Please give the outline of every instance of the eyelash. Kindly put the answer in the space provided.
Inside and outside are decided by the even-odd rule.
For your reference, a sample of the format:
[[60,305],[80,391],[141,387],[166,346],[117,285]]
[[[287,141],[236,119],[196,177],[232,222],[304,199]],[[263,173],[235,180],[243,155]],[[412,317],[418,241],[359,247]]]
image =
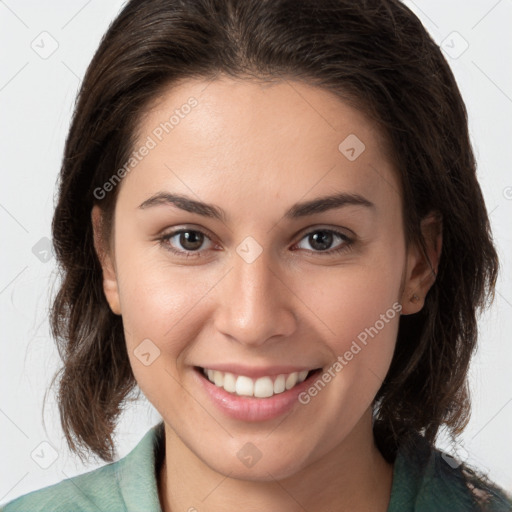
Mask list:
[[[199,229],[185,229],[181,228],[164,235],[159,240],[160,244],[167,250],[176,255],[186,258],[198,258],[202,257],[201,251],[182,251],[174,249],[169,242],[170,239],[179,234],[187,232],[200,233],[207,238],[211,239],[206,233]],[[320,232],[330,233],[342,239],[344,243],[340,247],[326,251],[316,251],[306,250],[310,253],[331,256],[338,255],[351,250],[354,240],[350,238],[345,234],[335,230],[329,229],[317,229],[304,233],[304,235],[299,242],[312,234]]]

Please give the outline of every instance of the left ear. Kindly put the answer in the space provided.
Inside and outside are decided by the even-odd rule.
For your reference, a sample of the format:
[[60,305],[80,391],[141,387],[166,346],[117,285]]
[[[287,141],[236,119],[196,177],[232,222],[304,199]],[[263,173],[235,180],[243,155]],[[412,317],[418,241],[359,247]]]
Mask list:
[[408,250],[407,257],[407,261],[403,292],[401,300],[403,315],[412,314],[416,313],[422,309],[427,293],[436,280],[442,247],[442,216],[437,212],[432,212],[421,220],[421,232],[424,240],[426,253],[419,244],[411,244]]

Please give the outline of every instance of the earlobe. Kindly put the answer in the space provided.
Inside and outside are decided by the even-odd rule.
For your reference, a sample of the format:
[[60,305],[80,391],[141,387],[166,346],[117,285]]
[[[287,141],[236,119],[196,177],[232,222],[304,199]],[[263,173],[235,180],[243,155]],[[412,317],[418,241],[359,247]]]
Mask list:
[[419,244],[414,244],[408,249],[405,282],[403,288],[402,301],[402,314],[406,315],[416,313],[422,309],[428,292],[436,280],[442,248],[442,218],[440,214],[436,212],[432,212],[421,221],[421,230],[425,246],[425,252]]
[[110,249],[103,236],[104,231],[103,214],[99,206],[95,205],[92,209],[91,214],[91,219],[93,230],[94,247],[102,268],[103,289],[107,301],[113,313],[119,315],[121,314],[117,277],[112,255]]

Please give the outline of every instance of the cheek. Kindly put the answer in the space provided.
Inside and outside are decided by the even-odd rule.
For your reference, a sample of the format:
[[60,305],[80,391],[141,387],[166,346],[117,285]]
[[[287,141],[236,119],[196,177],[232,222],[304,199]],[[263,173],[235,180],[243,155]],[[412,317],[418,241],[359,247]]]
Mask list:
[[337,267],[324,268],[311,272],[305,272],[294,284],[294,289],[308,307],[313,312],[320,324],[324,324],[326,332],[337,336],[350,337],[357,335],[358,331],[373,324],[390,308],[395,304],[395,308],[400,296],[401,264],[385,265],[379,264],[352,265],[344,267]]
[[[187,269],[183,267],[179,269],[157,264],[148,265],[138,264],[139,270],[135,270],[129,265],[123,269],[118,269],[121,277],[120,292],[124,328],[131,333],[131,344],[142,338],[152,338],[156,342],[165,339],[166,345],[166,350],[173,351],[177,348],[173,345],[173,340],[183,340],[190,337],[191,322],[186,320],[197,314],[200,309],[200,302],[211,286],[203,279],[198,279],[198,273],[191,268]],[[187,336],[183,331],[187,325]]]
[[313,313],[313,317],[305,310],[305,316],[313,319],[323,340],[330,350],[334,362],[341,355],[344,376],[338,385],[350,385],[349,382],[356,382],[360,393],[370,396],[380,384],[388,370],[394,351],[401,308],[399,301],[403,261],[399,257],[400,252],[384,250],[364,264],[355,264],[350,266],[325,268],[314,273],[305,273],[298,288],[294,288]]
[[[150,402],[160,411],[168,409],[173,415],[179,412],[173,408],[186,399],[178,382],[177,368],[195,339],[200,335],[201,323],[197,316],[201,314],[201,300],[211,286],[204,280],[198,280],[192,269],[172,267],[144,251],[131,250],[124,259],[119,257],[119,289],[124,330],[130,362],[136,381]],[[176,398],[171,403],[165,398],[169,396]],[[166,389],[166,393],[162,395],[162,389]]]

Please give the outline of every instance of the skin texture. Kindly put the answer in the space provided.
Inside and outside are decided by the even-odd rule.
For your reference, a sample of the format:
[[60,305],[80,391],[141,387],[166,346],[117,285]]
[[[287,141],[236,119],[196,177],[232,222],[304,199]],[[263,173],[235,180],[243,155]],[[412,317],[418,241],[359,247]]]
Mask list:
[[[264,84],[221,76],[211,82],[196,79],[183,82],[155,100],[139,124],[137,148],[192,95],[199,102],[121,182],[110,244],[101,243],[101,210],[96,206],[92,213],[97,251],[102,263],[105,294],[113,312],[122,315],[130,361],[139,386],[164,419],[166,434],[166,461],[159,477],[159,489],[163,510],[229,511],[234,510],[361,510],[386,511],[390,496],[393,466],[385,461],[373,442],[371,404],[391,363],[398,327],[399,314],[390,320],[308,405],[296,404],[288,415],[264,422],[245,422],[229,418],[215,407],[198,383],[192,367],[232,362],[257,367],[282,364],[328,368],[338,356],[345,353],[360,333],[371,326],[396,303],[402,303],[402,315],[418,312],[433,281],[430,267],[418,247],[405,245],[400,185],[379,133],[367,118],[326,91],[298,81]],[[289,221],[283,215],[293,204],[340,192],[360,194],[375,206],[350,205]],[[139,208],[150,196],[162,191],[187,195],[195,200],[214,204],[226,211],[226,219],[220,220],[186,212],[168,204]],[[440,229],[432,217],[423,222],[431,263],[436,269],[441,249]],[[337,147],[351,133],[365,143],[365,150],[352,162]],[[161,355],[146,367],[133,352],[147,338],[159,348]],[[238,255],[236,248],[250,235],[263,250],[251,264]],[[263,456],[253,467],[245,467],[236,455],[247,442],[256,446]],[[181,227],[207,234],[193,247],[178,235],[166,241],[161,237]],[[352,245],[335,235],[323,251],[309,234],[331,229],[352,238]],[[191,258],[170,253],[169,244],[178,251],[190,252]]]

